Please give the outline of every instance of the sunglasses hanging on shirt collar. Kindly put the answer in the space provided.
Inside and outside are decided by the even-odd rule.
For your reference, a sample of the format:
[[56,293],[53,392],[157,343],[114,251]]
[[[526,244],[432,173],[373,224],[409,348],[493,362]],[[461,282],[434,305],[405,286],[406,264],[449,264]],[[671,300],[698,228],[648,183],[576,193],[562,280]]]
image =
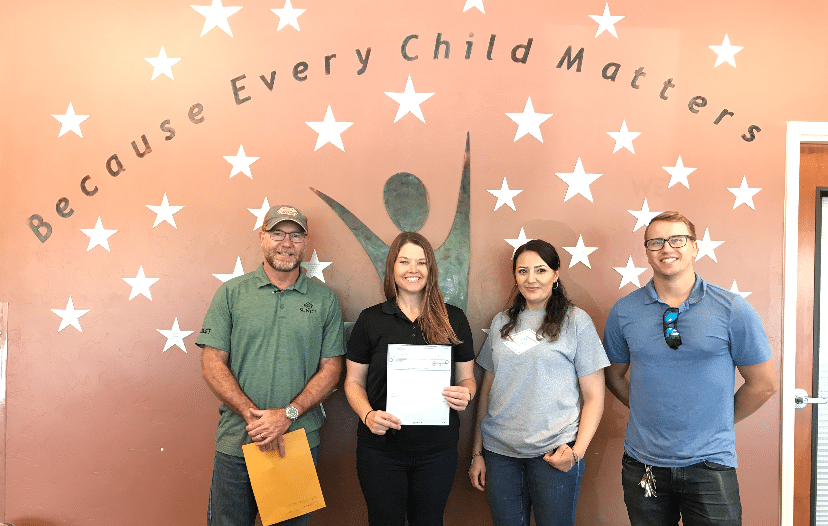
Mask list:
[[682,343],[681,337],[677,329],[677,319],[679,312],[678,308],[669,308],[663,312],[663,332],[666,343],[672,349],[677,349]]

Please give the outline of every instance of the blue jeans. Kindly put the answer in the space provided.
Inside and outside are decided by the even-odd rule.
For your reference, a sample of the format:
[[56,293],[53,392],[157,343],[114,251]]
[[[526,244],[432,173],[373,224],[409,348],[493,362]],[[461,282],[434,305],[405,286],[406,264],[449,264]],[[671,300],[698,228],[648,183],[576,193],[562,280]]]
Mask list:
[[664,526],[677,525],[681,516],[683,526],[740,526],[742,514],[737,477],[735,468],[707,461],[681,468],[650,467],[656,482],[656,497],[645,497],[643,488],[639,484],[645,472],[645,465],[625,453],[622,460],[622,485],[629,518],[632,526]]
[[[253,526],[257,515],[258,511],[248,474],[244,458],[224,454],[217,451],[215,455],[214,468],[209,498],[207,521],[208,526]],[[309,513],[277,524],[288,526],[308,526],[311,514]],[[315,465],[318,454],[318,447],[313,447],[311,451]]]
[[357,476],[366,502],[370,526],[405,526],[407,517],[409,526],[438,526],[443,524],[444,511],[454,479],[458,460],[458,453],[455,447],[434,453],[424,454],[412,452],[389,452],[358,446],[356,453]]
[[567,472],[563,472],[549,465],[542,457],[524,458],[516,458],[505,456],[485,450],[486,480],[486,492],[494,526],[528,526],[533,508],[536,526],[574,526],[578,496],[585,463],[583,458]]

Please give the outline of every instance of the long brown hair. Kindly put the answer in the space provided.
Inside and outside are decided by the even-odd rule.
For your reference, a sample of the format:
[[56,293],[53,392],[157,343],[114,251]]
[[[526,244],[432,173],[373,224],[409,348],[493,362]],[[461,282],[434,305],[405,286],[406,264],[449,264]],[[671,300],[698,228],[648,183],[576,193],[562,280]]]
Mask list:
[[431,344],[457,344],[461,343],[450,324],[443,296],[438,283],[438,269],[433,249],[427,239],[417,232],[402,232],[395,238],[390,247],[386,261],[384,285],[384,290],[387,301],[397,297],[397,289],[394,276],[394,268],[396,260],[402,247],[406,244],[411,243],[422,248],[426,258],[427,274],[422,311],[418,319],[419,326],[427,342]]

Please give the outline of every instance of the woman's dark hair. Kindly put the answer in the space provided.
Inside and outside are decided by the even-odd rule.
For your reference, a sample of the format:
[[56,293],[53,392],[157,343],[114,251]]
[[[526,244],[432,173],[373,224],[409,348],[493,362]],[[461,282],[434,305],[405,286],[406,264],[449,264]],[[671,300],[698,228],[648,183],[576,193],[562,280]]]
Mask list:
[[[566,295],[564,287],[559,278],[546,305],[544,320],[536,333],[538,338],[546,338],[550,341],[556,341],[560,334],[563,322],[569,309],[572,304]],[[535,252],[552,270],[557,271],[560,267],[560,258],[554,246],[544,240],[530,240],[516,250],[512,258],[512,273],[514,278],[518,257],[525,252]],[[501,337],[505,339],[516,327],[519,315],[526,307],[526,301],[515,283],[511,304],[506,311],[508,322],[500,329]]]

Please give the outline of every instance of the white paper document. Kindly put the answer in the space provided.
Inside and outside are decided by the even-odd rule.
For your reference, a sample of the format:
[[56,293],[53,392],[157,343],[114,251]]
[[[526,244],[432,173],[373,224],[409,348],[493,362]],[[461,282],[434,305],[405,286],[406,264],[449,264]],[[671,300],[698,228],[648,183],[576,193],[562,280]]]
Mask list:
[[386,411],[399,418],[402,425],[449,425],[449,407],[441,391],[451,383],[451,347],[444,345],[388,345],[387,372],[387,398]]

